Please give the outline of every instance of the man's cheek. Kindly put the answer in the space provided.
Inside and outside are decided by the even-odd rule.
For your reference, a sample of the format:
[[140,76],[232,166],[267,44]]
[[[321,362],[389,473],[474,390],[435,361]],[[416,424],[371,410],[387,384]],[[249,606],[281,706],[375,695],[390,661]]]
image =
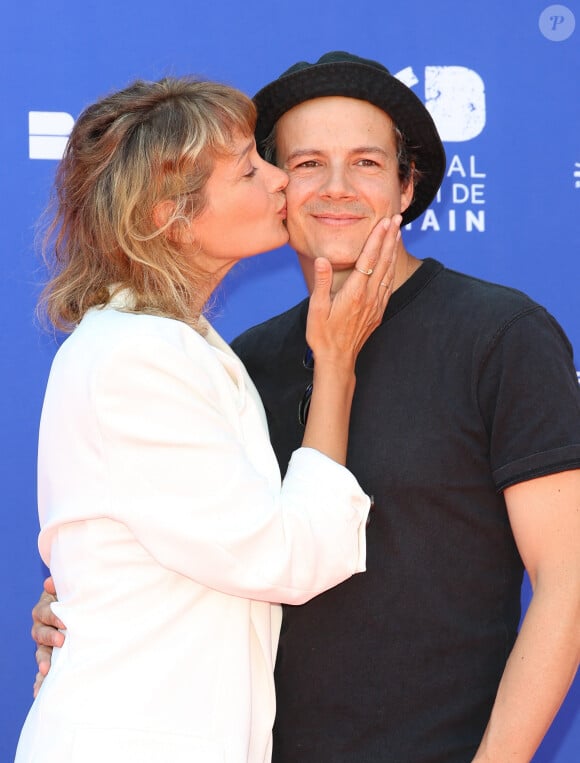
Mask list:
[[297,235],[303,229],[307,221],[308,217],[304,212],[302,196],[296,193],[294,188],[290,182],[285,191],[287,212],[287,225],[289,232],[294,231]]
[[304,241],[304,230],[298,215],[293,215],[289,207],[288,206],[286,224],[289,236],[289,244],[295,248],[300,248],[300,244]]

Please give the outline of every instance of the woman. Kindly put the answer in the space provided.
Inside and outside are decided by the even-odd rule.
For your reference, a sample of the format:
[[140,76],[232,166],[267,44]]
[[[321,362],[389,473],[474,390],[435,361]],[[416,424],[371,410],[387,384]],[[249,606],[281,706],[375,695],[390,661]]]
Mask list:
[[[392,278],[397,222],[377,225],[345,287],[331,299],[329,262],[317,260],[317,282],[311,299],[307,338],[315,356],[314,383],[302,449],[295,452],[283,483],[269,442],[263,409],[242,364],[201,315],[216,286],[238,260],[285,244],[285,173],[259,159],[253,139],[255,111],[243,94],[219,84],[168,78],[157,83],[139,82],[90,106],[76,122],[56,179],[55,272],[45,292],[47,312],[56,327],[74,330],[55,356],[43,406],[39,450],[40,553],[52,572],[59,597],[54,608],[68,633],[25,723],[16,757],[17,763],[58,761],[257,762],[268,761],[274,712],[273,666],[280,621],[279,602],[300,603],[365,568],[364,529],[370,502],[344,465],[356,355],[384,313]],[[103,621],[113,636],[99,637]]]

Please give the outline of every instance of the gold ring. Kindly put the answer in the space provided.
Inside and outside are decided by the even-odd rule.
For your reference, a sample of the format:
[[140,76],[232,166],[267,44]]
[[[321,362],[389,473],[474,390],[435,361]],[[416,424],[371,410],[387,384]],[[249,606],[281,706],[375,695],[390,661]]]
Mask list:
[[372,268],[368,269],[363,269],[357,266],[356,265],[356,270],[364,275],[370,276],[373,272],[373,270]]

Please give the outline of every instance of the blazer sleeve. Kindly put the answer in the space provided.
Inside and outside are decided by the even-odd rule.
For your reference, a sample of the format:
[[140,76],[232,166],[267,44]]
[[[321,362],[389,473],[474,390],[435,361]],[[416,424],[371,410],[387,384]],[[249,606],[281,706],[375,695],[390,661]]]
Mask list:
[[242,407],[255,403],[240,392],[210,346],[197,333],[186,345],[151,336],[135,338],[112,353],[94,383],[94,405],[110,482],[110,513],[125,523],[148,552],[163,565],[204,585],[232,595],[274,602],[300,603],[365,569],[365,527],[370,501],[349,471],[316,450],[301,448],[294,453],[283,485],[260,412],[255,412],[250,444],[241,421]]

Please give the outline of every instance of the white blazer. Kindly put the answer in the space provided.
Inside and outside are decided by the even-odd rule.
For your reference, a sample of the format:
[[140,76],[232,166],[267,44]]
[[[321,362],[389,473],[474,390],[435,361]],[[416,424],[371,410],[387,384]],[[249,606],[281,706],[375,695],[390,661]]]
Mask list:
[[268,435],[264,412],[254,387],[239,359],[209,326],[205,337],[177,320],[123,312],[123,297],[109,307],[91,310],[57,352],[51,371],[40,426],[38,490],[40,523],[39,550],[55,579],[59,601],[54,608],[67,627],[65,645],[54,654],[53,666],[27,718],[16,755],[16,763],[264,763],[270,759],[275,704],[273,670],[281,617],[279,602],[299,604],[365,568],[365,530],[369,500],[349,471],[315,450],[302,448],[294,453],[283,485]]

